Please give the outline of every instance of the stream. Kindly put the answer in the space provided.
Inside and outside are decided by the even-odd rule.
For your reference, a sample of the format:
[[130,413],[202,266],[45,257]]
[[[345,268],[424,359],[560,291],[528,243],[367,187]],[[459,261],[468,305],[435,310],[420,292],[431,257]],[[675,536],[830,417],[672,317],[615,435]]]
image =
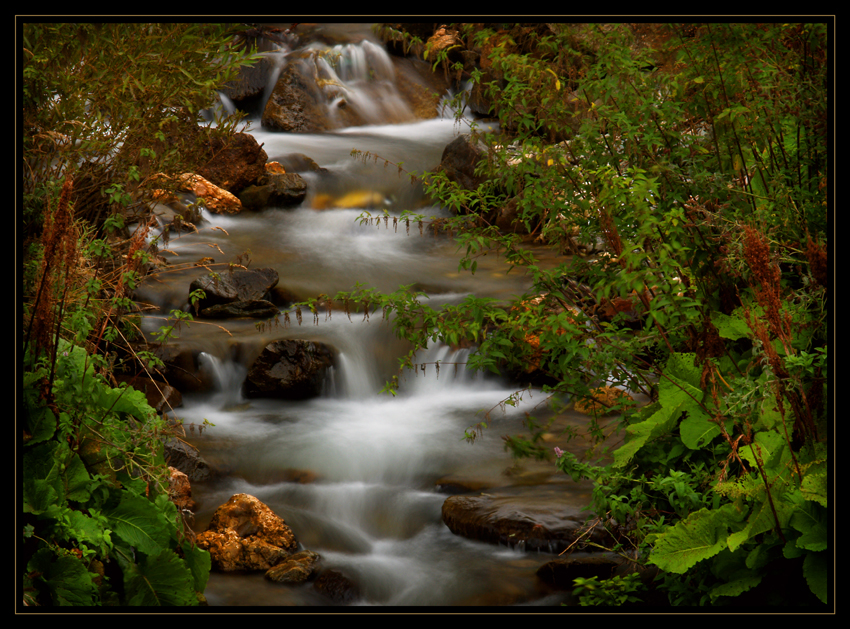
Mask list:
[[[214,468],[227,471],[212,482],[193,484],[196,532],[204,530],[216,508],[238,492],[254,495],[288,523],[302,547],[320,554],[323,566],[339,570],[356,583],[361,593],[354,606],[560,605],[570,594],[550,590],[534,574],[539,567],[558,555],[480,542],[453,534],[441,520],[441,506],[449,495],[440,490],[441,478],[475,479],[481,486],[518,493],[533,483],[570,496],[580,505],[589,502],[589,488],[557,473],[553,462],[514,461],[503,447],[502,435],[523,433],[525,412],[545,415],[542,392],[527,391],[517,406],[499,406],[516,389],[511,383],[464,369],[469,350],[455,350],[436,344],[416,357],[427,368],[402,374],[397,396],[380,392],[409,349],[380,313],[347,315],[337,311],[306,315],[302,324],[257,326],[256,320],[197,321],[179,329],[180,341],[198,347],[201,363],[215,385],[207,394],[186,394],[174,414],[188,424],[212,424],[186,438]],[[415,283],[433,305],[456,303],[469,294],[507,301],[527,291],[530,280],[494,254],[479,258],[475,275],[458,268],[461,253],[451,239],[398,225],[362,221],[363,209],[346,207],[317,211],[312,202],[320,193],[343,197],[347,191],[378,191],[388,202],[374,212],[397,216],[406,209],[429,216],[448,216],[445,209],[424,204],[422,191],[392,165],[352,157],[352,150],[371,153],[416,173],[437,166],[444,147],[467,128],[447,112],[444,117],[398,124],[374,124],[319,134],[298,134],[267,131],[255,117],[248,129],[273,161],[290,153],[304,153],[333,174],[332,178],[303,174],[310,193],[300,206],[224,215],[205,212],[197,233],[186,233],[168,243],[176,262],[212,256],[216,262],[248,261],[249,268],[271,267],[279,273],[279,283],[300,299],[352,290],[356,283],[388,292]],[[244,398],[240,390],[249,365],[267,343],[288,337],[326,342],[338,350],[339,358],[320,397],[299,401]],[[326,606],[332,603],[308,585],[288,586],[264,580],[263,574],[212,573],[205,594],[210,606]],[[160,309],[143,317],[143,331],[149,334],[164,324],[162,313],[185,306],[190,282],[207,272],[200,268],[165,274],[141,287],[137,298]],[[349,92],[364,101],[389,99],[365,90],[362,70],[339,78]],[[350,45],[352,58],[373,66],[387,55],[371,43],[367,54]],[[471,444],[463,434],[493,408],[487,429]],[[555,416],[551,445],[569,446],[555,439],[556,427],[581,423],[580,415]],[[293,482],[291,471],[308,472],[314,482]],[[281,65],[287,63],[288,50],[279,51]]]

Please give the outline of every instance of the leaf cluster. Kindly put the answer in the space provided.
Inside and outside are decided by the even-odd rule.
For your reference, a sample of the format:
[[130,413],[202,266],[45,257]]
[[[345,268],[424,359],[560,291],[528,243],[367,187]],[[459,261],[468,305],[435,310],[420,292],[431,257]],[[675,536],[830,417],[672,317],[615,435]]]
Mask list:
[[[429,194],[457,215],[445,225],[465,253],[459,268],[475,273],[477,256],[496,251],[532,279],[532,288],[512,304],[483,303],[472,297],[460,305],[433,312],[402,291],[389,297],[369,293],[370,302],[392,309],[395,329],[419,348],[432,341],[470,339],[478,349],[470,365],[530,382],[532,373],[557,403],[591,396],[604,383],[646,394],[651,402],[641,408],[620,404],[619,432],[609,465],[595,467],[564,453],[558,460],[560,470],[595,482],[593,507],[621,545],[662,570],[658,585],[674,604],[716,604],[753,600],[803,584],[803,601],[828,602],[827,475],[828,282],[827,278],[827,24],[729,24],[585,25],[540,36],[517,24],[495,31],[479,24],[458,28],[468,46],[486,56],[487,72],[469,72],[474,88],[488,97],[503,134],[489,137],[490,154],[477,165],[478,188],[466,191],[439,172],[422,177]],[[524,245],[517,231],[570,255],[554,263],[538,261]],[[497,216],[510,203],[517,218],[511,231],[496,226]],[[611,439],[592,417],[587,434]],[[787,589],[775,588],[775,574],[788,575]],[[518,452],[536,453],[535,448],[516,443]]]

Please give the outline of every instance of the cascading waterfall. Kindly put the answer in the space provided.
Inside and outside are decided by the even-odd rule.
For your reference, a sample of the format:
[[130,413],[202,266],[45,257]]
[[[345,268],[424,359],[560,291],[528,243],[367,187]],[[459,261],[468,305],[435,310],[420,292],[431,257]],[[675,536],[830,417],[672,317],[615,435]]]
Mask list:
[[[201,505],[194,522],[201,531],[217,507],[241,491],[257,497],[287,521],[304,547],[319,553],[325,566],[345,572],[359,587],[358,605],[473,605],[499,593],[522,600],[544,602],[534,572],[540,563],[515,550],[456,536],[442,523],[441,508],[447,496],[436,491],[439,478],[472,473],[494,486],[511,482],[504,472],[512,463],[499,436],[521,431],[526,404],[498,408],[515,389],[498,379],[465,369],[471,351],[438,343],[418,353],[414,361],[426,367],[403,373],[394,396],[379,392],[409,349],[377,311],[370,318],[336,310],[299,325],[257,328],[254,321],[218,321],[228,332],[197,322],[180,330],[180,340],[203,349],[198,359],[213,385],[207,393],[184,395],[184,406],[175,413],[186,422],[210,422],[211,428],[187,437],[211,464],[227,472],[215,481],[193,486],[193,496]],[[232,216],[204,214],[205,224],[169,245],[187,259],[209,255],[211,245],[230,260],[250,249],[252,268],[271,266],[280,274],[279,284],[304,298],[352,290],[356,282],[388,292],[418,282],[433,296],[455,301],[470,293],[505,300],[524,293],[529,282],[493,256],[480,259],[476,276],[459,272],[456,246],[448,240],[360,220],[362,211],[343,208],[321,212],[305,207],[275,208]],[[365,166],[349,156],[354,147],[420,169],[436,167],[443,149],[462,130],[452,119],[436,119],[389,125],[384,120],[398,116],[393,67],[384,49],[367,40],[356,44],[321,47],[322,54],[280,53],[281,63],[310,60],[324,89],[334,90],[376,124],[324,134],[289,134],[250,129],[272,160],[290,153],[306,153],[336,177],[400,190],[389,210],[396,215],[407,208],[444,217],[442,208],[407,205],[402,191],[411,188],[407,180],[387,176],[382,166]],[[236,357],[256,355],[265,344],[284,337],[326,342],[337,350],[337,360],[321,397],[298,401],[242,398],[241,388],[247,369]],[[205,594],[211,605],[325,605],[329,602],[308,588],[289,588],[263,580],[262,575],[212,574]],[[145,287],[145,300],[170,307],[175,288],[164,283]],[[491,429],[470,445],[463,432],[486,414]],[[315,479],[309,483],[292,482],[292,470]],[[156,329],[161,321],[142,321],[145,331]]]

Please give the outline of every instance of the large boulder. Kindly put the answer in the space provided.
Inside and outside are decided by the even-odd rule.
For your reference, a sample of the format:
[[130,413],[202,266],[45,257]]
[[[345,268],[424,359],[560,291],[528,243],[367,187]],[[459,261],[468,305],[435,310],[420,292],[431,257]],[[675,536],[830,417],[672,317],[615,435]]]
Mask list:
[[322,343],[299,339],[290,339],[272,342],[266,346],[251,366],[243,386],[243,394],[248,398],[265,397],[285,399],[304,399],[320,395],[328,370],[334,363],[334,350],[329,346]]
[[210,552],[213,565],[216,569],[227,572],[240,570],[257,571],[267,571],[284,560],[297,550],[298,544],[294,533],[284,520],[254,496],[242,493],[233,495],[229,501],[216,510],[206,530],[196,537],[197,546]]
[[252,135],[241,132],[233,135],[226,141],[216,137],[210,141],[207,149],[210,157],[206,164],[197,170],[197,174],[204,178],[213,184],[235,195],[248,186],[260,181],[265,175],[265,167],[268,157],[265,151]]
[[308,76],[305,70],[300,69],[303,64],[293,63],[286,67],[279,77],[263,111],[261,122],[263,127],[271,130],[298,133],[312,133],[325,131],[331,127],[325,113],[321,93],[312,76]]
[[444,172],[449,180],[456,182],[462,189],[475,190],[486,178],[475,174],[476,167],[481,160],[486,158],[488,154],[488,148],[485,143],[471,134],[462,134],[446,146],[442,154],[440,163],[434,172]]

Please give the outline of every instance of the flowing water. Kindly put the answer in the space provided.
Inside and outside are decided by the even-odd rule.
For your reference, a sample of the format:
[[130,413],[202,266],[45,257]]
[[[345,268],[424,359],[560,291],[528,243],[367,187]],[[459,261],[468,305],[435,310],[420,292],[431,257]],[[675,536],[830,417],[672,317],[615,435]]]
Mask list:
[[[488,544],[454,535],[441,521],[441,507],[447,495],[438,491],[437,480],[446,477],[475,478],[492,487],[517,486],[532,472],[580,500],[587,500],[587,487],[573,486],[556,476],[553,464],[514,463],[503,448],[502,435],[521,433],[524,414],[544,400],[542,394],[528,391],[516,407],[498,405],[515,390],[510,383],[467,371],[463,365],[469,352],[436,345],[416,357],[427,369],[403,375],[396,397],[380,392],[408,349],[378,312],[369,317],[337,311],[307,315],[301,325],[257,327],[255,320],[199,321],[180,329],[180,341],[198,345],[200,363],[215,384],[211,392],[184,396],[184,405],[175,412],[187,424],[212,423],[200,434],[193,432],[186,437],[213,466],[226,472],[216,482],[195,484],[192,494],[199,505],[194,528],[203,530],[215,509],[236,493],[249,493],[268,505],[291,526],[302,546],[321,554],[323,566],[339,569],[360,586],[359,605],[412,606],[512,604],[558,605],[562,596],[546,591],[533,572],[553,555]],[[530,280],[492,254],[479,259],[475,275],[458,270],[459,253],[451,239],[419,233],[418,227],[360,221],[363,209],[341,207],[320,212],[311,207],[317,194],[340,196],[351,190],[377,191],[386,202],[370,211],[398,216],[405,208],[430,216],[446,216],[442,208],[424,205],[421,191],[394,167],[351,157],[352,149],[375,154],[418,172],[438,165],[444,146],[467,128],[450,117],[356,127],[320,134],[295,134],[265,131],[255,119],[250,130],[273,161],[290,153],[305,153],[332,176],[304,175],[311,193],[302,205],[227,216],[206,213],[197,234],[186,234],[168,244],[175,263],[211,256],[218,262],[248,261],[252,268],[273,267],[280,274],[280,284],[302,299],[354,289],[355,282],[389,292],[409,283],[422,286],[432,304],[453,303],[469,294],[506,300],[525,292]],[[331,343],[341,353],[321,397],[298,402],[243,398],[240,389],[249,364],[269,341],[283,338],[303,338]],[[328,605],[309,585],[293,587],[267,582],[261,574],[212,574],[206,593],[210,605],[247,606]],[[339,48],[350,61],[336,74],[352,102],[367,102],[376,121],[393,88],[386,55],[378,45],[364,44]],[[139,299],[158,305],[163,313],[185,306],[189,283],[207,271],[197,269],[165,275],[141,288]],[[481,420],[493,408],[488,428],[472,445],[463,439],[464,431]],[[164,324],[159,314],[146,316],[143,327],[149,332]],[[293,470],[316,478],[313,482],[293,482]],[[370,70],[380,89],[362,79]],[[285,50],[278,53],[279,68],[288,63]]]

